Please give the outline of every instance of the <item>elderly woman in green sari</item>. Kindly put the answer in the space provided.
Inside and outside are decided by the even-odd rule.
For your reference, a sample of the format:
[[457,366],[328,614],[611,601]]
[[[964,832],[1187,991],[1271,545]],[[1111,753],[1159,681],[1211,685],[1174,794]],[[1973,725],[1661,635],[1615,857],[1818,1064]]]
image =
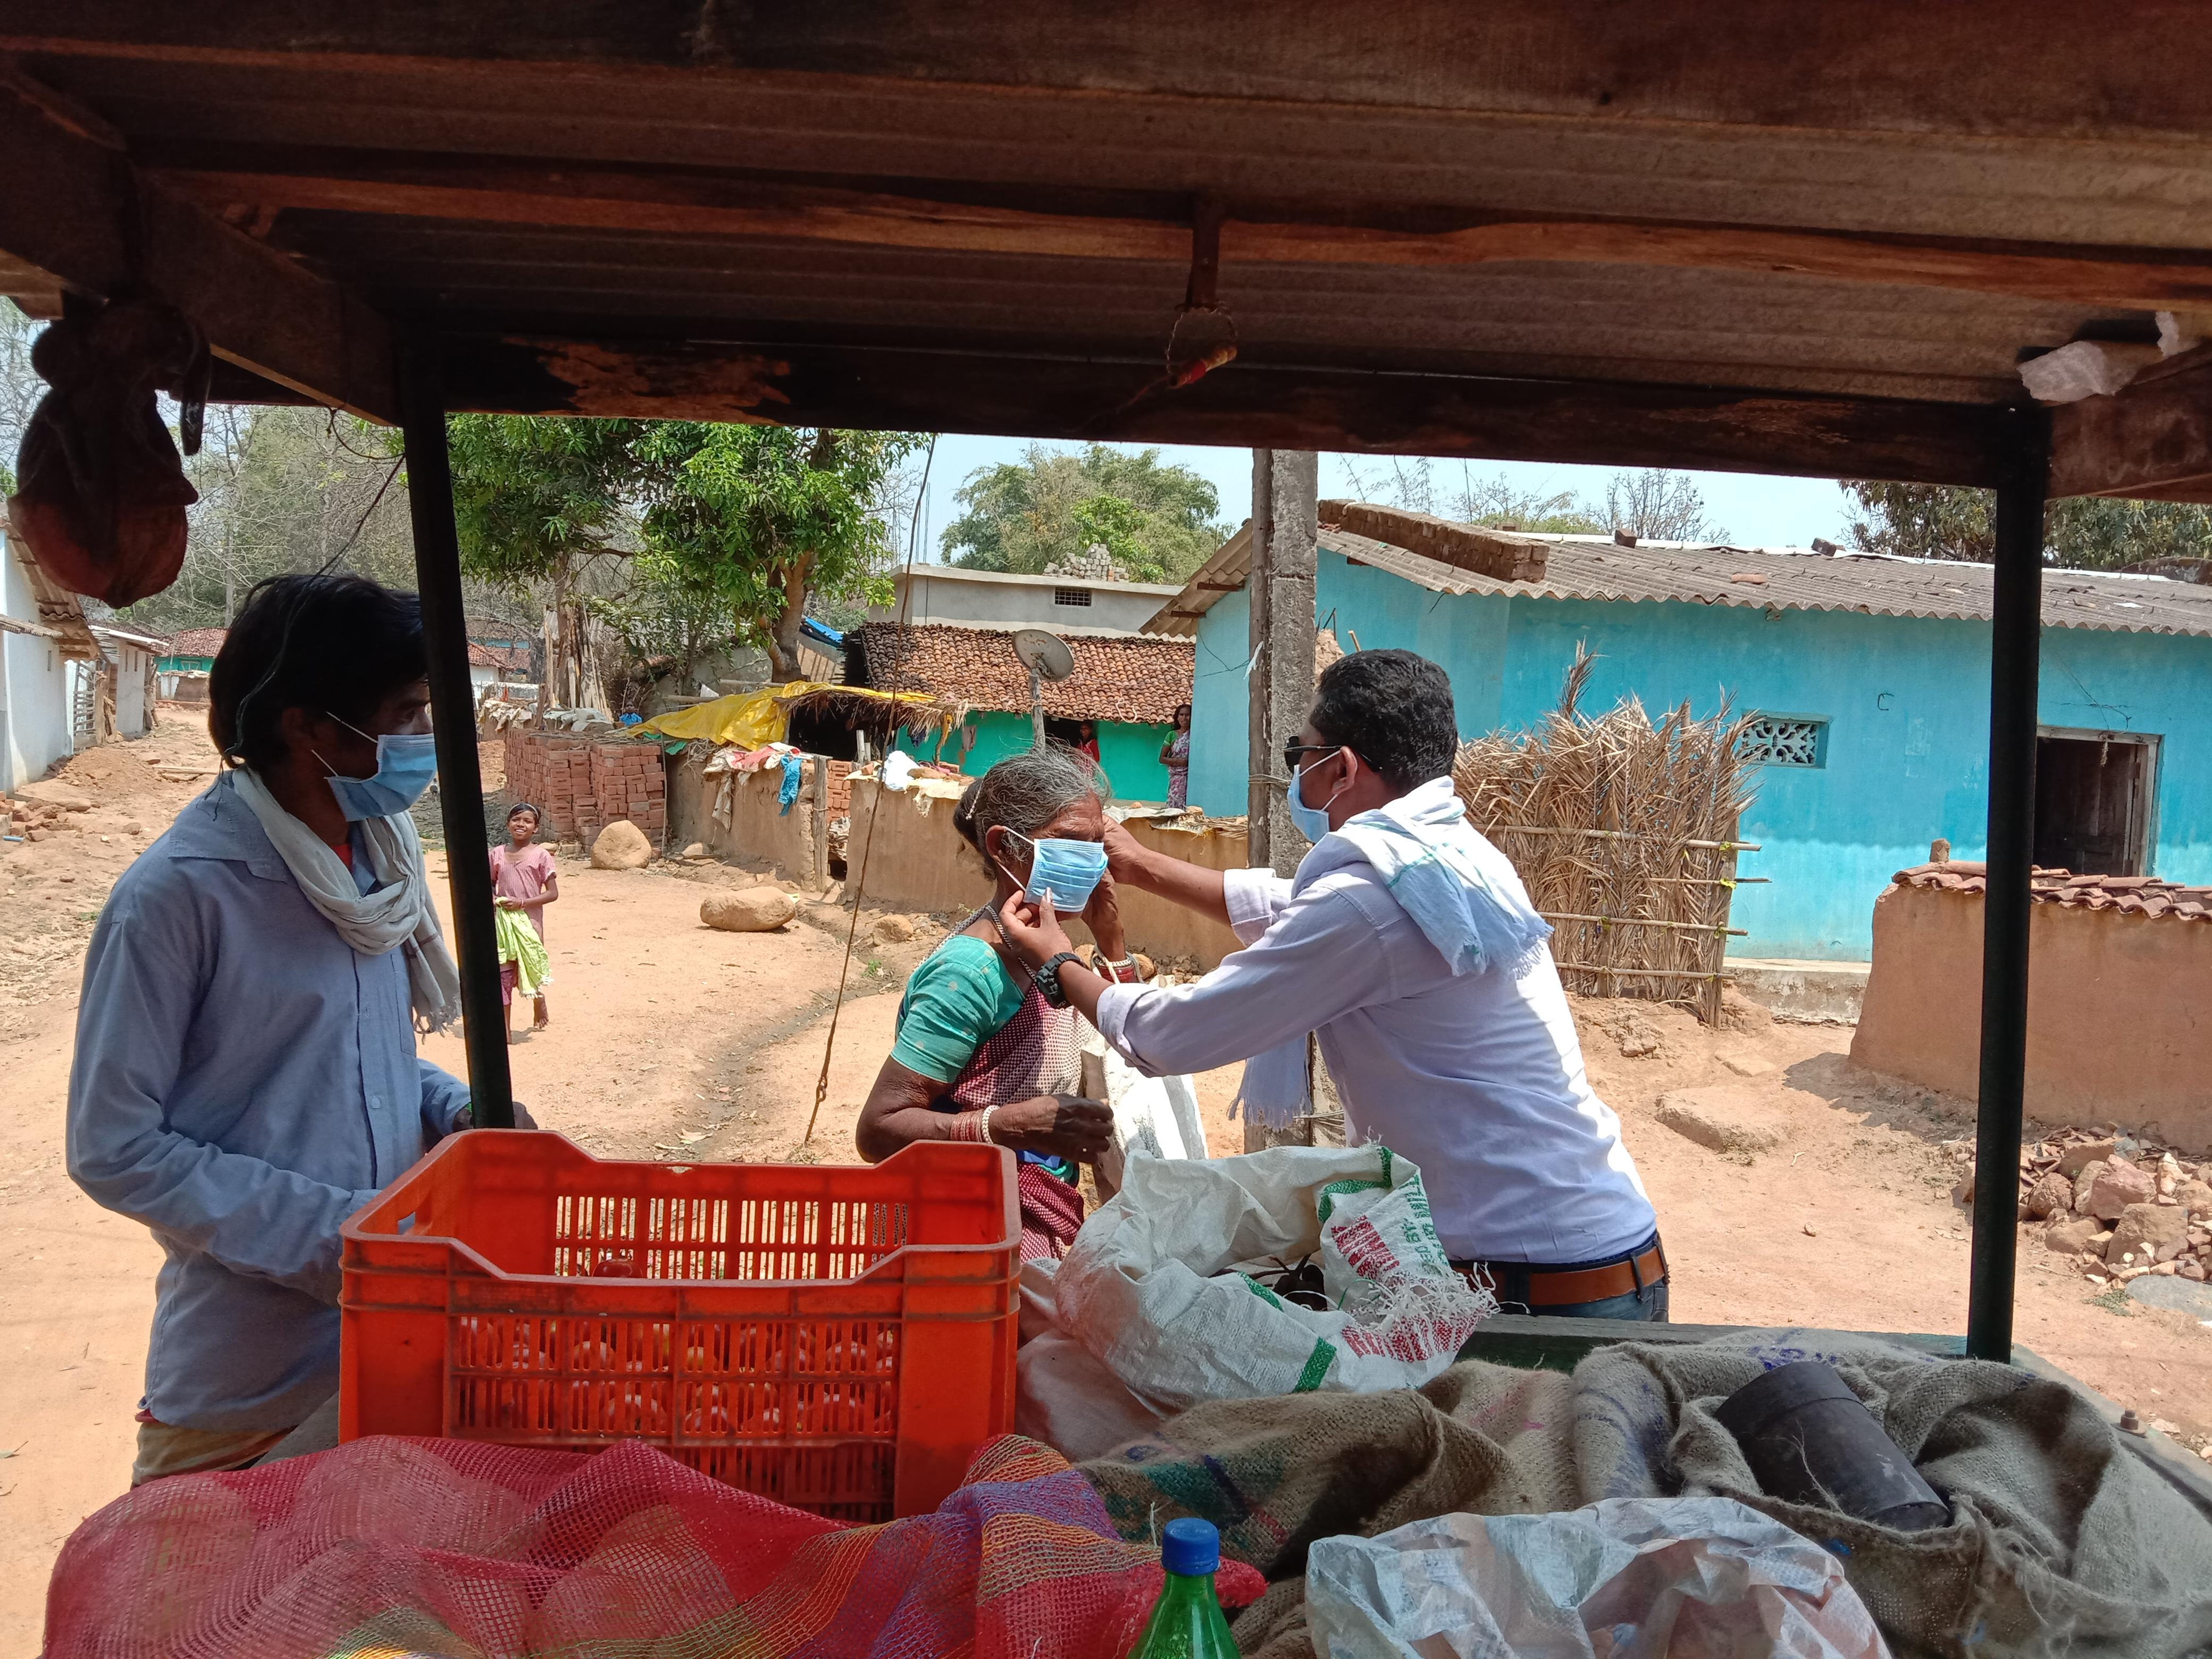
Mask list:
[[955,811],[954,825],[993,871],[995,891],[912,973],[900,1007],[894,1044],[855,1126],[858,1151],[873,1163],[919,1139],[989,1142],[1013,1150],[1018,1158],[1024,1259],[1059,1256],[1080,1227],[1085,1208],[1076,1185],[1081,1163],[1096,1162],[1112,1147],[1112,1113],[1103,1103],[1081,1096],[1079,1018],[1058,989],[1056,963],[1033,973],[1005,942],[1000,915],[1018,895],[1051,892],[1056,910],[1083,915],[1103,957],[1102,972],[1134,981],[1103,854],[1108,787],[1097,768],[1076,751],[1054,745],[1003,759],[965,793]]

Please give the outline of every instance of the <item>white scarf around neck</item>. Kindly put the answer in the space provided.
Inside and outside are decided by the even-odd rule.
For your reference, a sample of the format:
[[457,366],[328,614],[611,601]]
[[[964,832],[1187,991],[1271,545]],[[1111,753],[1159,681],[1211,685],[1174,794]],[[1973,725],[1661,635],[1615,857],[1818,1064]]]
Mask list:
[[[1449,778],[1433,780],[1376,809],[1358,814],[1312,847],[1294,878],[1294,894],[1347,863],[1370,864],[1456,975],[1500,970],[1518,978],[1540,957],[1553,929],[1535,911],[1511,865],[1467,822],[1464,805]],[[1248,1060],[1236,1105],[1273,1127],[1283,1127],[1312,1108],[1308,1045],[1304,1036]]]
[[412,1007],[419,1031],[428,1034],[446,1030],[462,1013],[459,975],[434,913],[421,843],[412,822],[406,814],[362,821],[373,872],[381,885],[368,894],[361,893],[352,872],[325,842],[282,805],[252,770],[240,768],[230,775],[235,792],[254,815],[309,902],[358,953],[380,957],[398,948],[405,952]]

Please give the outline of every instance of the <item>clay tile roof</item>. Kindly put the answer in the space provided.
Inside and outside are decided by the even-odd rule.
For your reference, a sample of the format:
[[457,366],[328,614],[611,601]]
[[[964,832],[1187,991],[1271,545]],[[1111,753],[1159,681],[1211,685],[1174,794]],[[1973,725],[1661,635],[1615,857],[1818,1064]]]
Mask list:
[[[2036,902],[2054,902],[2064,907],[2189,921],[2212,918],[2212,890],[2186,887],[2154,877],[2135,876],[2077,875],[2065,870],[2038,868],[2032,871],[2031,894]],[[1986,891],[1986,865],[1981,862],[1954,861],[1921,865],[1897,872],[1892,880],[1899,886],[1975,894]]]
[[[902,658],[898,653],[898,625],[890,622],[870,622],[848,635],[848,645],[857,637],[860,649],[848,653],[848,682],[881,690],[920,690],[985,710],[1026,713],[1030,706],[1028,672],[1013,653],[1012,631],[933,624],[908,626]],[[1043,686],[1043,708],[1052,717],[1163,725],[1171,723],[1175,706],[1191,701],[1195,649],[1194,641],[1135,637],[1116,638],[1071,635],[1066,638],[1077,665],[1071,678]]]
[[489,667],[501,671],[526,672],[530,665],[532,653],[527,647],[484,645],[472,641],[468,644],[468,656],[471,665]]
[[227,636],[227,629],[221,628],[187,629],[177,634],[169,640],[166,654],[182,657],[212,658],[218,654]]

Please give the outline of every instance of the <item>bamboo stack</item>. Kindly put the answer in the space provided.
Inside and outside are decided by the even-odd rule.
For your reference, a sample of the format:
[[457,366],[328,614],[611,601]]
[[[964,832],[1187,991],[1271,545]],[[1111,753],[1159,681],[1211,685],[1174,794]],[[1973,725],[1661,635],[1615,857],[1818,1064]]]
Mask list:
[[1462,745],[1455,764],[1455,783],[1474,826],[1501,849],[1519,871],[1534,908],[1553,925],[1553,952],[1569,989],[1588,996],[1627,996],[1686,1006],[1712,1024],[1718,1018],[1727,938],[1743,933],[1729,926],[1738,853],[1758,849],[1735,839],[1740,816],[1755,794],[1755,768],[1737,753],[1747,721],[1724,709],[1711,720],[1693,719],[1686,702],[1656,724],[1633,696],[1595,719],[1578,707],[1595,659],[1584,649],[1568,674],[1560,703],[1530,732],[1492,735]]

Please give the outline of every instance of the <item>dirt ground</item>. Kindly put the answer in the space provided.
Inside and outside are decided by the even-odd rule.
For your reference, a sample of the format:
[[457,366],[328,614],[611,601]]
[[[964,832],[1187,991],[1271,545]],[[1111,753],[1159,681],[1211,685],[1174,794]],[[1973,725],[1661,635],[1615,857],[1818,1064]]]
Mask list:
[[[1711,1032],[1679,1011],[1593,1000],[1577,1007],[1593,1080],[1614,1109],[1663,1222],[1677,1321],[1929,1332],[1964,1328],[1967,1218],[1948,1199],[1957,1165],[1943,1144],[1972,1133],[1966,1107],[1851,1066],[1848,1028],[1767,1024]],[[158,1251],[143,1230],[97,1209],[76,1190],[63,1168],[64,1110],[82,955],[108,885],[206,780],[163,781],[159,768],[210,764],[206,738],[191,711],[164,706],[162,726],[149,739],[78,757],[69,775],[95,803],[42,841],[0,844],[0,1233],[12,1263],[0,1286],[0,1659],[37,1651],[46,1574],[69,1531],[125,1487]],[[879,943],[864,910],[820,1120],[806,1137],[851,912],[803,900],[794,922],[770,934],[722,934],[699,925],[698,902],[712,884],[754,882],[757,873],[681,861],[612,873],[562,857],[560,900],[545,913],[554,966],[550,1026],[511,1049],[516,1092],[539,1120],[603,1157],[851,1162],[856,1111],[890,1045],[897,988],[943,931],[922,917],[910,941]],[[2016,1340],[2101,1391],[2174,1425],[2192,1446],[2212,1438],[2212,1332],[2179,1315],[2117,1310],[2023,1233]],[[1658,1102],[1686,1091],[1710,1107],[1755,1113],[1782,1136],[1758,1155],[1708,1151],[1658,1121]],[[1199,1079],[1207,1135],[1217,1153],[1241,1149],[1231,1068]],[[450,1037],[426,1044],[428,1056],[459,1072],[462,1045]]]

